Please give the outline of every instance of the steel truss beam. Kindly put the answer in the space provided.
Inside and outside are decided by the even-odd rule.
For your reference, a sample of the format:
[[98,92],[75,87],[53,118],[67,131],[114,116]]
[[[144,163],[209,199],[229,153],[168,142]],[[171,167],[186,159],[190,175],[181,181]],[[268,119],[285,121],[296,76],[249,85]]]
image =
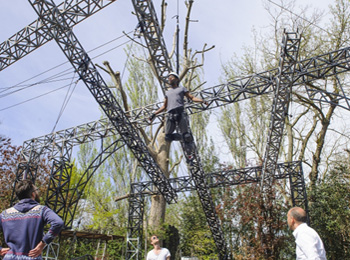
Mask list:
[[[4,69],[17,61],[38,48],[53,39],[51,33],[45,29],[44,24],[38,19],[21,30],[4,42],[0,44],[0,71]],[[67,18],[66,20],[69,27],[72,27],[94,14],[115,1],[116,0],[66,0],[57,6],[59,12],[60,12]]]
[[[294,74],[300,45],[300,35],[297,33],[292,33],[284,32],[279,63],[279,73],[276,79],[276,85],[272,107],[270,123],[263,164],[262,173],[262,177],[260,185],[262,197],[262,203],[264,203],[265,213],[270,219],[272,213],[273,203],[271,203],[274,199],[275,195],[273,190],[274,182],[274,173],[276,169],[281,143],[283,138],[283,134],[285,122],[288,112],[291,96],[292,87],[295,80]],[[272,254],[270,248],[266,243],[268,234],[263,233],[261,242],[266,249],[266,253],[268,256]]]
[[[257,166],[253,167],[249,167],[240,169],[222,170],[218,170],[211,173],[205,174],[204,178],[205,178],[209,188],[214,188],[245,184],[253,183],[257,183],[261,181],[262,166]],[[292,201],[294,206],[305,206],[307,202],[306,197],[306,188],[303,176],[302,163],[301,161],[293,161],[295,162],[278,163],[274,175],[274,179],[280,180],[283,179],[293,180],[291,182]],[[197,190],[193,176],[183,176],[176,178],[169,178],[172,187],[177,193]],[[132,183],[132,192],[143,196],[156,195],[161,194],[155,189],[154,183],[150,181],[144,181],[146,182]]]
[[[133,183],[131,186],[131,197],[132,203],[129,204],[129,216],[128,229],[133,231],[134,236],[130,236],[135,240],[128,239],[129,247],[133,249],[127,255],[126,259],[140,259],[141,246],[140,241],[136,238],[142,238],[143,207],[144,196],[160,194],[154,188],[154,183],[150,181],[145,182]],[[205,174],[204,178],[209,188],[216,188],[237,185],[262,182],[261,181],[262,166],[239,169],[225,170],[219,170],[209,174]],[[305,208],[307,211],[308,206],[306,190],[302,168],[302,161],[297,161],[295,162],[290,162],[277,164],[276,170],[273,177],[278,180],[285,179],[289,179],[293,206],[299,206]],[[180,192],[193,191],[197,190],[197,186],[196,181],[193,176],[184,176],[177,178],[170,178],[169,180],[172,186],[177,193]],[[131,221],[130,219],[130,215],[132,215]],[[133,201],[137,198],[136,202]]]
[[129,206],[128,225],[127,238],[126,255],[126,259],[134,259],[139,260],[139,251],[141,247],[142,243],[143,231],[142,227],[143,227],[144,203],[144,195],[138,190],[140,185],[131,184],[131,194],[129,198]]
[[[22,154],[25,158],[30,158],[29,154],[33,151],[42,151],[39,153],[43,153],[52,155],[57,153],[57,147],[55,144],[61,145],[64,143],[74,146],[102,139],[106,137],[114,136],[118,134],[117,130],[108,118],[105,118],[100,120],[77,126],[59,131],[43,136],[24,141],[22,148]],[[31,161],[28,159],[26,159],[26,161]]]
[[[166,86],[164,83],[168,74],[171,70],[171,63],[166,49],[165,44],[153,5],[152,1],[148,0],[132,0],[139,21],[140,29],[145,39],[153,64],[155,70],[160,81],[163,92],[165,94]],[[204,179],[204,172],[201,166],[199,156],[194,143],[193,146],[193,151],[186,155],[186,149],[184,149],[184,144],[181,145],[185,154],[186,158],[191,158],[190,163],[191,164],[188,168],[195,181],[199,198],[202,204],[203,208],[205,214],[215,242],[222,259],[227,259],[227,248],[219,220],[214,205],[210,191]],[[132,250],[132,245],[128,240],[127,247],[127,251]],[[130,230],[129,229],[128,238],[135,238]],[[129,254],[126,259],[129,259]]]
[[204,171],[201,165],[199,156],[198,151],[194,142],[192,144],[192,151],[186,150],[185,145],[187,145],[182,142],[181,144],[187,161],[188,169],[193,180],[205,215],[215,243],[221,259],[229,259],[226,242],[219,218],[217,214],[210,190],[208,184],[206,180]]
[[53,210],[62,218],[65,223],[68,221],[69,222],[71,210],[67,206],[67,201],[70,189],[70,181],[72,174],[73,164],[72,166],[71,159],[72,147],[63,147],[63,153],[60,157],[52,159],[52,166],[51,170],[49,183],[47,191],[46,199],[45,204]]
[[172,67],[161,30],[153,4],[152,0],[132,0],[136,15],[139,21],[139,25],[140,31],[143,35],[146,42],[154,69],[160,82],[160,84],[164,94],[166,90],[166,78],[168,74],[172,71]]
[[[294,76],[300,44],[300,35],[297,33],[291,33],[285,32],[282,41],[281,51],[279,65],[279,74],[276,80],[276,85],[272,107],[268,138],[264,157],[262,177],[262,190],[265,176],[269,181],[268,186],[272,184],[274,172],[277,166],[278,157],[283,136],[283,132],[291,97],[291,92],[293,84],[295,80]],[[271,193],[269,188],[267,188],[267,194]]]
[[90,91],[105,113],[117,130],[121,137],[131,150],[140,163],[143,168],[149,176],[155,183],[167,202],[172,203],[176,201],[176,194],[172,189],[168,181],[157,164],[140,137],[137,131],[133,126],[99,73],[67,23],[68,16],[60,12],[52,1],[36,0],[28,0],[44,24],[43,28],[52,34],[58,44]]
[[297,164],[296,167],[293,167],[289,168],[290,172],[289,176],[291,192],[291,195],[293,206],[298,206],[303,207],[308,213],[308,205],[306,189],[303,171],[302,170],[302,166],[300,161],[298,166]]

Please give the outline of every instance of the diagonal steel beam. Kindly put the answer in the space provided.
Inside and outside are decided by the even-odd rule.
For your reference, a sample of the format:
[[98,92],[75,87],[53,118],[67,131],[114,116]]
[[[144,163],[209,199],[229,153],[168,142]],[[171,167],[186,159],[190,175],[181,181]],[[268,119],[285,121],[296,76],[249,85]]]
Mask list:
[[169,73],[173,71],[171,61],[169,57],[165,43],[157,17],[153,3],[151,0],[132,0],[133,5],[139,22],[139,26],[141,34],[143,34],[151,59],[152,64],[155,71],[163,92],[165,95],[166,87],[166,78]]

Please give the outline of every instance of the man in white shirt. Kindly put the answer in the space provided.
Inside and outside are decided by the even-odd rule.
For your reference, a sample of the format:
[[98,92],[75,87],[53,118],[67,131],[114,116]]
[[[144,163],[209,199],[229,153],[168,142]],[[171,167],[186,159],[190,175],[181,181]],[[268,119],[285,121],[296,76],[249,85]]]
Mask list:
[[323,243],[317,232],[306,224],[307,220],[307,216],[306,211],[299,207],[293,207],[288,211],[287,218],[288,225],[291,230],[293,230],[293,236],[295,237],[296,247],[296,260],[326,260],[326,254]]
[[148,252],[147,256],[147,260],[170,260],[170,255],[171,257],[169,250],[165,248],[161,248],[158,236],[154,235],[150,237],[150,243],[153,245],[154,249]]

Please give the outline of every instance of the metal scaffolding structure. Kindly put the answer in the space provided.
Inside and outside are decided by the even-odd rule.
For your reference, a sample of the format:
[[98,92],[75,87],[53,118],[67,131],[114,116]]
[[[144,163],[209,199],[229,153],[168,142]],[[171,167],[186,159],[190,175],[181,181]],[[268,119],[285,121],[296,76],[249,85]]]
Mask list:
[[[132,233],[135,234],[134,240],[128,240],[130,247],[126,259],[141,259],[141,247],[139,238],[142,237],[143,210],[145,196],[155,195],[159,194],[154,188],[154,183],[150,181],[131,184],[131,192],[129,200],[129,216],[128,229],[132,230]],[[213,188],[226,187],[236,185],[256,183],[261,183],[263,166],[261,166],[240,169],[222,170],[218,170],[212,173],[205,174],[204,178],[209,188]],[[306,189],[301,161],[294,162],[290,162],[277,164],[273,177],[275,180],[288,179],[291,193],[292,202],[293,206],[299,206],[307,209],[308,207]],[[192,176],[182,176],[184,177],[170,178],[169,180],[172,186],[177,193],[179,192],[194,191],[198,190],[196,177]]]
[[[160,189],[163,196],[168,197],[168,202],[174,202],[176,195],[170,189],[162,175],[155,178],[154,167],[148,162],[142,164],[145,154],[149,154],[147,149],[140,149],[140,144],[134,141],[138,136],[136,131],[132,126],[100,76],[84,50],[73,33],[69,24],[66,20],[71,19],[69,15],[61,11],[55,6],[53,2],[32,1],[31,4],[39,16],[42,23],[42,29],[50,34],[51,38],[55,39],[73,66],[107,115],[112,124],[117,130],[129,147],[134,148],[133,152],[135,156],[140,162],[143,167],[153,168],[147,172]],[[171,70],[171,64],[167,54],[165,46],[151,1],[134,1],[133,3],[139,19],[141,30],[146,40],[159,79],[164,82],[164,78]],[[195,150],[191,155],[192,156],[190,171],[195,177],[199,188],[198,193],[214,237],[218,249],[221,254],[226,252],[226,246],[221,228],[210,193],[206,184],[203,180],[203,172],[198,154]],[[54,158],[54,169],[57,169],[51,177],[47,204],[60,213],[62,209],[67,210],[65,200],[64,194],[68,194],[68,189],[63,186],[69,185],[70,174],[68,162],[70,158],[65,158],[61,156],[58,160]],[[62,217],[70,223],[72,223],[74,212],[74,211],[64,211]],[[130,139],[135,139],[128,142],[128,134]],[[164,93],[165,87],[164,83],[162,88]],[[55,203],[50,203],[51,199]],[[67,212],[71,213],[67,217]]]
[[[172,71],[171,62],[168,55],[164,39],[163,39],[161,31],[152,1],[150,0],[132,0],[137,17],[139,21],[140,30],[143,35],[147,45],[153,66],[153,68],[157,75],[163,92],[165,95],[166,86],[165,84],[167,75]],[[182,148],[186,158],[187,158],[188,169],[190,174],[194,179],[197,188],[197,192],[202,205],[209,226],[221,259],[228,259],[227,246],[225,242],[224,236],[219,219],[217,215],[212,197],[208,186],[204,177],[204,172],[201,165],[199,155],[194,142],[193,142],[191,150],[186,149],[184,142],[181,142]],[[142,234],[136,233],[137,237],[133,237],[133,228],[129,228],[128,234],[127,251],[127,259],[131,258],[134,247],[140,246],[139,237]],[[131,241],[136,241],[138,245],[132,245]],[[130,201],[131,205],[134,201]],[[134,210],[130,212],[133,214]]]
[[[48,154],[52,162],[51,176],[47,196],[46,204],[64,219],[66,227],[71,227],[79,200],[86,185],[98,168],[106,159],[123,146],[127,145],[152,181],[131,184],[131,195],[129,199],[129,212],[126,259],[138,259],[141,247],[144,206],[144,196],[151,193],[163,195],[168,204],[176,202],[177,192],[197,190],[198,194],[221,259],[229,259],[226,242],[209,188],[260,182],[267,192],[274,179],[289,179],[293,204],[307,209],[307,199],[304,179],[300,162],[277,164],[279,150],[283,135],[285,119],[288,113],[288,108],[292,86],[301,85],[305,87],[310,99],[335,104],[350,110],[350,102],[343,90],[342,94],[329,93],[325,90],[308,87],[307,83],[342,73],[350,70],[350,47],[328,53],[301,61],[297,61],[300,38],[298,33],[285,33],[282,43],[280,63],[279,68],[236,79],[227,83],[201,90],[193,93],[210,103],[208,107],[195,103],[186,103],[185,107],[188,113],[192,114],[215,108],[268,93],[274,93],[274,101],[271,114],[271,119],[263,166],[204,174],[195,144],[191,152],[184,151],[187,160],[190,176],[172,179],[166,178],[138,134],[136,127],[144,127],[150,125],[148,118],[163,103],[158,103],[129,111],[127,116],[98,72],[87,54],[72,31],[73,26],[107,6],[116,0],[70,0],[56,6],[53,1],[35,0],[28,0],[38,15],[38,19],[0,45],[0,71],[4,69],[49,41],[55,40],[105,113],[107,118],[57,132],[41,137],[25,141],[23,145],[22,160],[18,165],[15,182],[24,178],[35,180],[40,158],[43,154]],[[139,23],[140,32],[144,36],[154,68],[164,94],[166,88],[165,79],[172,67],[153,5],[152,0],[132,0]],[[93,161],[83,175],[74,190],[69,190],[70,178],[72,169],[71,156],[73,146],[100,139],[102,144],[100,153]],[[111,144],[105,145],[103,139],[112,136],[116,138]],[[158,124],[164,114],[159,114],[153,124]]]
[[136,130],[131,123],[109,88],[100,75],[88,55],[79,42],[67,22],[70,18],[67,14],[61,13],[53,1],[42,1],[28,0],[40,18],[43,23],[43,28],[50,33],[66,56],[102,109],[117,130],[123,140],[131,150],[145,171],[155,183],[167,202],[173,204],[176,200],[176,194],[172,189],[166,177],[165,177]]

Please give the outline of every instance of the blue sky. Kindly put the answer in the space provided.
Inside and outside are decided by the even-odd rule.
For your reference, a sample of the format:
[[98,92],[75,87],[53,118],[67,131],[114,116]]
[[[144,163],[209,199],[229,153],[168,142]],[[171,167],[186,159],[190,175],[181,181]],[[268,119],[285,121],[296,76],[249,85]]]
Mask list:
[[[53,40],[0,72],[0,134],[12,138],[14,144],[21,145],[23,141],[50,133],[56,124],[55,130],[61,130],[100,119],[101,113],[96,102],[83,83],[79,82],[75,86],[75,80],[70,79],[73,75],[70,65],[56,43]],[[207,87],[218,85],[221,72],[221,64],[230,59],[234,53],[240,54],[244,45],[250,45],[252,41],[252,28],[263,30],[269,22],[268,15],[262,5],[268,1],[256,0],[241,1],[223,0],[216,1],[210,0],[196,0],[193,7],[192,18],[195,22],[191,23],[189,44],[194,49],[201,49],[204,43],[217,46],[207,54],[204,70]],[[123,35],[123,31],[128,32],[133,31],[137,23],[137,18],[132,14],[133,8],[130,0],[117,0],[117,1],[74,27],[74,31],[85,50],[89,51],[110,41],[112,42],[97,50],[89,53],[95,63],[102,65],[103,60],[109,60],[114,70],[122,71],[126,61],[126,56],[123,49],[127,40]],[[9,1],[1,0],[0,5],[0,42],[4,41],[36,19],[36,14],[28,2],[23,0],[13,0]],[[171,18],[177,14],[176,1],[170,0],[168,11],[168,29],[164,35],[168,50],[170,51],[172,40],[172,34],[177,21]],[[328,11],[327,5],[334,3],[330,0],[302,0],[298,1],[303,7],[307,4]],[[46,84],[36,84],[39,81],[66,70],[70,73],[56,81]],[[69,85],[72,92],[68,103],[56,126],[57,120],[68,91]],[[6,88],[15,87],[11,90],[18,90],[20,85],[27,88],[10,95],[3,95],[9,92],[3,92]],[[66,87],[17,106],[16,104],[65,86]],[[179,0],[180,12],[180,19],[184,19],[185,11],[183,1]],[[100,72],[106,82],[110,81],[107,74]],[[159,0],[155,0],[154,4],[159,14]],[[104,55],[101,53],[116,48]],[[43,75],[27,80],[39,74]],[[36,85],[29,88],[28,84]],[[57,69],[52,69],[61,64]],[[56,4],[62,1],[55,1]]]

